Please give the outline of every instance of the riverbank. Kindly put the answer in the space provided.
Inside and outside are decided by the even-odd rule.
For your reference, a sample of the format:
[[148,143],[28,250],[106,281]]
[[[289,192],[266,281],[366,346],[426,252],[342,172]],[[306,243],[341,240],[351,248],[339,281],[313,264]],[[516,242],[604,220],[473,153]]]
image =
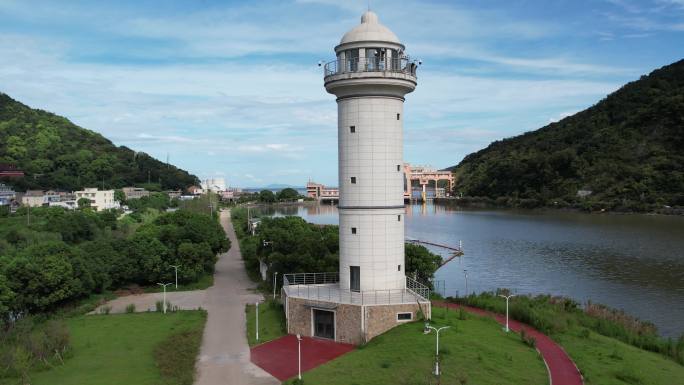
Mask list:
[[652,207],[638,210],[633,207],[627,207],[600,202],[596,203],[582,202],[573,204],[558,201],[551,205],[541,203],[537,201],[515,199],[507,197],[500,197],[496,199],[485,197],[445,197],[443,198],[434,198],[434,203],[454,206],[455,207],[477,209],[509,209],[513,210],[517,209],[547,211],[574,212],[592,214],[632,214],[655,215],[665,215],[684,216],[684,207],[675,207],[663,206],[658,208]]

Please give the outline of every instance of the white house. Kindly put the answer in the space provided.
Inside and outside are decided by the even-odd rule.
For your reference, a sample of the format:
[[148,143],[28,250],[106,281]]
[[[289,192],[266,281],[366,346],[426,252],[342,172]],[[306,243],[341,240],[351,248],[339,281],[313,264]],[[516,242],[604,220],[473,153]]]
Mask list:
[[76,199],[77,203],[81,198],[85,198],[90,200],[90,207],[98,211],[110,209],[116,209],[120,208],[119,202],[114,199],[114,190],[99,190],[96,188],[86,188],[81,191],[75,191]]

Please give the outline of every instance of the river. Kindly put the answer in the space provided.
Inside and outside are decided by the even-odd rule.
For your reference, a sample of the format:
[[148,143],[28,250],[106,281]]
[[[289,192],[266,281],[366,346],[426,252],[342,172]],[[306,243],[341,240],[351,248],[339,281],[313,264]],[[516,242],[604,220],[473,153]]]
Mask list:
[[[406,206],[406,237],[455,246],[461,242],[466,255],[455,259],[438,270],[435,276],[440,292],[449,295],[465,292],[465,269],[469,293],[508,287],[520,294],[547,293],[568,296],[583,304],[588,300],[605,304],[654,323],[662,335],[675,338],[684,332],[684,217],[647,215],[592,214],[551,211],[465,210],[437,204],[415,204]],[[321,224],[338,224],[336,205],[313,205],[283,206],[268,209],[265,214],[286,215],[298,215],[310,222]],[[446,257],[449,251],[433,247],[428,248]]]

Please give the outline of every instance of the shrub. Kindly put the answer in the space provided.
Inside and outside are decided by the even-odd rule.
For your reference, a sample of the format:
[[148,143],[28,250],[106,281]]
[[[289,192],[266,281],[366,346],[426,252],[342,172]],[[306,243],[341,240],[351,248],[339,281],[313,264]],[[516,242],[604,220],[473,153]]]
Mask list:
[[99,312],[100,314],[107,315],[111,313],[112,307],[108,305],[100,307]]
[[135,312],[136,308],[135,304],[130,304],[126,306],[125,311],[125,312],[130,314]]

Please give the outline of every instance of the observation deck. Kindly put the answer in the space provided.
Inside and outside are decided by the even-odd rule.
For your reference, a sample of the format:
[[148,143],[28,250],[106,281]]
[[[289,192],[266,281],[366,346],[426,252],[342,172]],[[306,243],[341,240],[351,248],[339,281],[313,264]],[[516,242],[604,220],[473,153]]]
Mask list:
[[407,57],[400,58],[365,58],[339,59],[326,63],[324,67],[324,82],[326,87],[333,82],[350,80],[383,79],[405,81],[412,83],[414,88],[417,83],[416,71],[418,66],[416,62]]

